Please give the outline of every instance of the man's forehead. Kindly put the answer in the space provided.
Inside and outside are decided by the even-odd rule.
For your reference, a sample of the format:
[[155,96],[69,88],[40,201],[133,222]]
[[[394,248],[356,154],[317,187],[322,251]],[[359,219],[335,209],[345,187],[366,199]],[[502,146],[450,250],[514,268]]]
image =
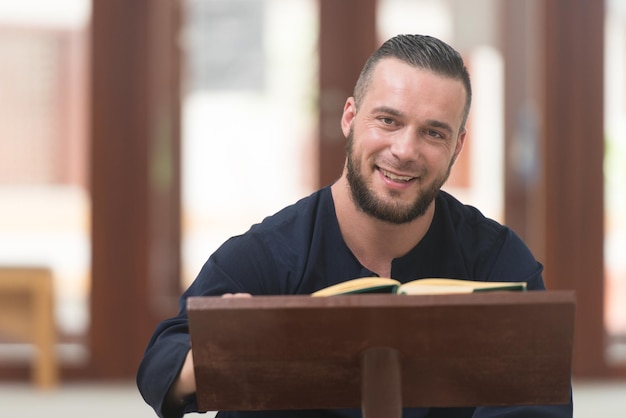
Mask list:
[[[428,103],[441,109],[454,110],[454,116],[446,111],[445,123],[451,131],[455,131],[452,126],[458,124],[457,128],[462,129],[463,119],[465,114],[466,90],[462,80],[443,75],[429,69],[415,66],[395,58],[384,58],[373,70],[369,86],[364,96],[363,104],[369,114],[385,109],[385,113],[407,116],[408,106],[413,106],[415,100]],[[435,118],[431,120],[439,120]]]

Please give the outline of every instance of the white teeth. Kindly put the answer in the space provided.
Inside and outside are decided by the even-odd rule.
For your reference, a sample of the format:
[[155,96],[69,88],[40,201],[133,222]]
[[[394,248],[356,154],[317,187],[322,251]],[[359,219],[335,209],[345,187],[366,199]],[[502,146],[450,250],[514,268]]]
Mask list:
[[407,182],[413,179],[413,177],[405,176],[401,176],[395,175],[385,170],[381,169],[381,171],[385,177],[389,178],[390,180],[397,181]]

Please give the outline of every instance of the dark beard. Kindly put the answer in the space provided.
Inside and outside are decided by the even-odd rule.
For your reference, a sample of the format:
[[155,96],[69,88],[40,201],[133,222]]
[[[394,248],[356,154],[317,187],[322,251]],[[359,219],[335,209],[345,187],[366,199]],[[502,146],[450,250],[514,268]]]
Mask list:
[[412,205],[408,207],[395,203],[387,203],[378,198],[371,191],[361,173],[361,162],[353,157],[353,133],[351,129],[348,138],[346,149],[347,153],[347,178],[353,199],[357,206],[365,213],[379,220],[394,224],[402,224],[410,222],[424,215],[430,205],[436,197],[441,187],[448,178],[452,164],[449,165],[446,175],[436,181],[428,188],[418,195]]

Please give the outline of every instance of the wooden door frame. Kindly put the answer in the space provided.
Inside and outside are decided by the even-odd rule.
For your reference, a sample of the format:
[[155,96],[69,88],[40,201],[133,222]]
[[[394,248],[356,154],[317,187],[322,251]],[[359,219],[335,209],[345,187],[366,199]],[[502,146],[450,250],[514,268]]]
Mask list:
[[[132,375],[155,323],[174,308],[174,300],[179,295],[180,201],[179,155],[180,137],[179,53],[176,43],[182,8],[179,0],[170,2],[147,0],[110,0],[93,2],[92,59],[92,132],[93,252],[91,352],[94,376],[115,377]],[[506,163],[505,221],[520,232],[546,267],[545,279],[550,288],[577,290],[577,321],[573,372],[579,376],[622,375],[623,370],[607,367],[605,359],[603,247],[603,187],[602,168],[603,146],[603,55],[604,1],[592,0],[553,0],[549,2],[505,2],[503,24],[506,83],[506,151],[510,154],[525,96],[512,94],[515,88],[534,88],[540,161],[536,183],[531,183]],[[334,0],[321,0],[319,183],[324,186],[339,176],[345,153],[336,115],[353,86],[357,72],[376,45],[375,1],[340,2],[344,10]],[[522,55],[514,42],[529,28],[530,20],[539,22],[528,53]],[[520,26],[518,4],[537,3]],[[529,78],[524,58],[535,55],[534,78]],[[159,158],[165,158],[165,177],[155,164]],[[358,2],[357,8],[344,5]],[[160,280],[152,280],[161,271]]]

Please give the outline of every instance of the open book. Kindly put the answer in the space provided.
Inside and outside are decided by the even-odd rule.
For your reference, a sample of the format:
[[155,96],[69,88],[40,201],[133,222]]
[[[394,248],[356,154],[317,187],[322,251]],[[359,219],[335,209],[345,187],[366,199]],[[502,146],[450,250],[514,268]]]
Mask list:
[[418,294],[435,294],[468,293],[492,291],[526,291],[526,282],[490,282],[443,278],[427,278],[414,280],[403,284],[396,280],[390,278],[376,277],[366,277],[349,280],[327,287],[313,293],[312,296],[329,296],[346,294],[373,293]]

